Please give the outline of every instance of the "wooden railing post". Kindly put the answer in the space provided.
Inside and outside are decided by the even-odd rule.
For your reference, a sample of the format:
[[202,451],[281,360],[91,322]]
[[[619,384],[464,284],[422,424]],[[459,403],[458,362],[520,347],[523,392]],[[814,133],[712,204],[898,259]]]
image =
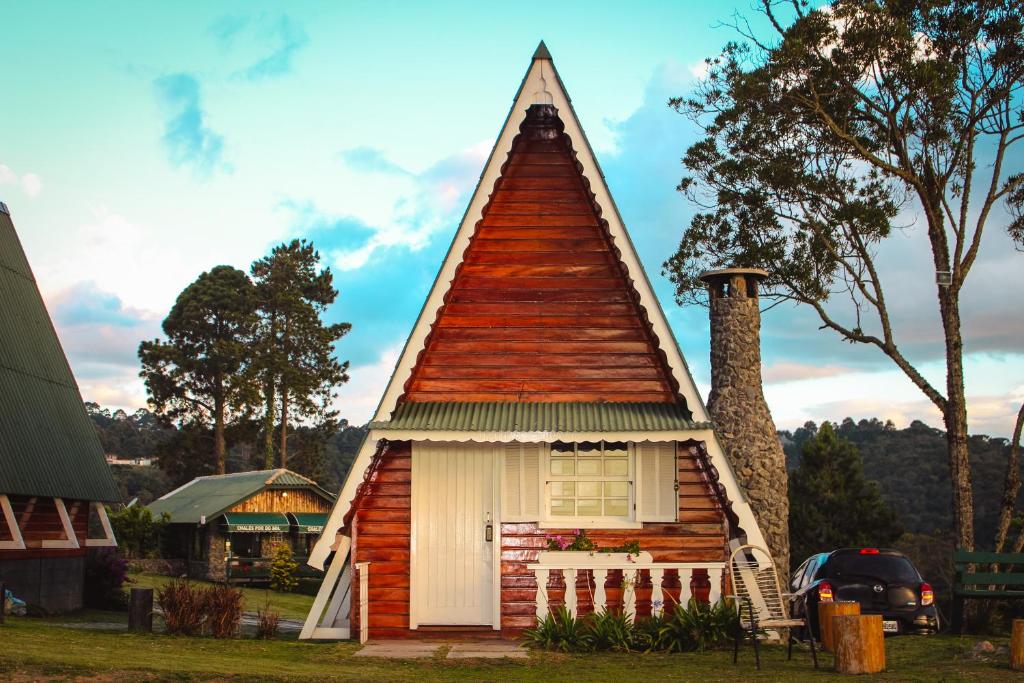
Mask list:
[[640,573],[638,569],[625,569],[623,572],[623,601],[622,605],[623,615],[629,618],[635,617],[636,593],[636,588],[639,581]]
[[709,602],[713,607],[721,598],[722,578],[723,570],[720,568],[712,568],[707,570],[710,583]]
[[577,587],[576,583],[577,577],[577,570],[574,568],[561,571],[564,578],[565,586],[565,592],[564,603],[566,608],[574,618],[577,614],[577,606],[578,602],[577,597]]
[[680,589],[679,604],[685,608],[688,604],[692,594],[691,584],[692,580],[692,569],[686,568],[679,568],[677,572],[680,585]]
[[664,595],[662,587],[664,576],[664,569],[658,568],[651,568],[650,575],[652,584],[651,605],[651,616],[658,616],[664,612]]
[[365,644],[368,639],[369,628],[368,619],[368,578],[370,562],[360,562],[355,565],[358,573],[359,581],[359,604],[360,626],[360,643]]
[[607,601],[605,585],[607,579],[608,569],[596,568],[593,571],[595,584],[594,601],[594,613],[607,610]]
[[535,569],[534,572],[537,588],[536,599],[536,616],[539,623],[547,617],[549,608],[548,604],[547,589],[549,574],[549,570],[545,569]]

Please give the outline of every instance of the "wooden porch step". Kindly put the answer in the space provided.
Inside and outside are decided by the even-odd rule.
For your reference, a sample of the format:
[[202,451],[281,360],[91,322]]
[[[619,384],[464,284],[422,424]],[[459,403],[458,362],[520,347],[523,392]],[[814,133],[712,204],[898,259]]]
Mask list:
[[434,638],[479,640],[488,639],[500,640],[502,638],[501,631],[495,630],[490,626],[485,625],[479,626],[451,625],[421,625],[416,628],[421,637]]

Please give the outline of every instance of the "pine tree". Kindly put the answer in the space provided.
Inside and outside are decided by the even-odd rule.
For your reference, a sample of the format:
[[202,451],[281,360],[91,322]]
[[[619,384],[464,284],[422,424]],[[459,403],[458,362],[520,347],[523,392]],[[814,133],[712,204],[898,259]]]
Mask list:
[[167,339],[141,342],[138,353],[142,364],[140,375],[145,381],[150,403],[157,413],[168,418],[196,424],[213,424],[213,454],[216,472],[221,474],[225,472],[226,430],[229,419],[235,414],[245,411],[252,402],[252,384],[247,371],[249,363],[249,346],[256,323],[254,291],[252,283],[244,272],[228,266],[218,266],[201,275],[180,294],[162,326]]
[[339,295],[333,286],[333,277],[329,268],[319,269],[320,256],[312,244],[304,240],[295,240],[274,248],[269,256],[254,262],[251,271],[255,281],[260,321],[256,354],[265,407],[263,455],[265,467],[272,468],[275,418],[279,419],[279,464],[287,467],[289,426],[290,418],[314,419],[318,425],[333,425],[337,414],[330,409],[334,389],[347,380],[348,362],[340,363],[334,358],[334,345],[352,327],[347,323],[325,324],[320,317]]
[[876,483],[865,479],[860,455],[855,445],[837,435],[834,427],[825,421],[815,435],[804,443],[799,466],[789,476],[791,556],[794,566],[812,554],[850,546],[888,546],[897,540],[903,531],[892,509],[881,497]]

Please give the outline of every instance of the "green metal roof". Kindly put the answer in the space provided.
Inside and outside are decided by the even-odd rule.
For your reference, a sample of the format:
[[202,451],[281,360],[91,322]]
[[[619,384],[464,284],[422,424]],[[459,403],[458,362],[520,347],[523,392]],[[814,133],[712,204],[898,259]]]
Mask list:
[[228,532],[243,533],[271,533],[278,532],[287,533],[291,525],[290,521],[284,513],[276,512],[230,512],[224,514],[224,519]]
[[120,497],[93,425],[86,413],[80,393],[8,213],[0,209],[0,493],[112,502],[120,501]]
[[692,421],[692,415],[683,404],[646,402],[642,403],[580,402],[552,403],[502,402],[406,402],[398,406],[390,421],[375,421],[370,424],[371,429],[390,430],[485,431],[490,432],[575,432],[672,431],[711,428],[711,423],[697,423]]
[[201,523],[204,517],[208,522],[235,504],[252,496],[265,488],[307,488],[312,489],[327,500],[333,500],[334,496],[323,490],[313,481],[286,469],[275,469],[199,477],[154,501],[148,507],[154,516],[158,517],[165,512],[170,515],[172,523]]

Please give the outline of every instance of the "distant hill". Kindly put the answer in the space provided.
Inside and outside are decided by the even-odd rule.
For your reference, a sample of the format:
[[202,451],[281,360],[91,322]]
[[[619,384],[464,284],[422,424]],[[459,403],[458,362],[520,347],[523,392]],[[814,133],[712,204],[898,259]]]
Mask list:
[[[928,534],[952,530],[951,489],[944,432],[916,420],[906,429],[898,429],[890,422],[884,423],[877,419],[867,419],[856,422],[848,418],[837,426],[838,433],[858,446],[863,459],[866,476],[878,482],[883,498],[892,505],[907,532]],[[1009,441],[1003,438],[991,438],[985,435],[971,435],[969,443],[975,499],[976,534],[979,548],[991,545],[998,514],[998,507],[1002,492]],[[809,423],[793,432],[787,430],[778,432],[790,470],[798,464],[803,442],[816,432],[816,424]]]
[[[159,445],[171,442],[180,433],[176,427],[164,424],[155,414],[144,408],[130,414],[120,409],[112,411],[94,402],[85,402],[85,408],[95,427],[105,453],[123,459],[156,457],[159,453]],[[322,474],[318,483],[331,493],[338,491],[354,460],[367,428],[363,426],[351,426],[343,420],[340,429],[324,446]],[[125,503],[136,497],[144,505],[174,488],[175,481],[158,467],[113,466],[112,470]],[[228,472],[254,469],[252,458],[255,450],[251,443],[239,443],[232,446],[227,458]],[[300,440],[307,430],[303,427],[296,427],[294,433]],[[302,471],[298,458],[290,467]]]

